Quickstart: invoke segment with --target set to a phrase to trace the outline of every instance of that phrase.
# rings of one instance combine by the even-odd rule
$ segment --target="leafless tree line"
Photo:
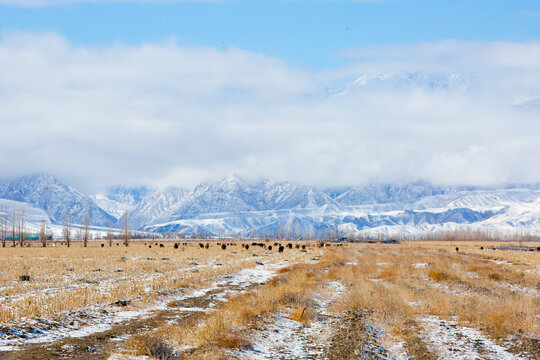
[[[45,218],[43,220],[38,234],[29,232],[27,228],[25,210],[20,208],[12,208],[10,209],[5,205],[0,208],[0,242],[2,247],[6,247],[8,240],[12,242],[12,247],[17,246],[15,245],[25,246],[27,240],[32,234],[33,238],[38,238],[42,243],[45,248],[49,236],[47,232],[47,222]]]

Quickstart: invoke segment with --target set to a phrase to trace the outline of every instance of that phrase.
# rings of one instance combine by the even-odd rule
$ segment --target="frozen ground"
[[[522,359],[522,358],[510,353],[505,349],[484,336],[479,330],[469,327],[459,326],[456,319],[451,319],[443,320],[435,316],[424,316],[418,319],[423,328],[422,332],[422,336],[429,349],[441,359],[460,359],[464,360],[473,359],[505,360]]]
[[[245,350],[241,355],[242,358],[249,359],[278,359],[282,358],[293,359],[307,359],[314,358],[322,354],[326,344],[332,336],[332,330],[336,320],[328,311],[328,307],[330,303],[341,296],[345,289],[343,285],[338,282],[331,282],[327,284],[325,293],[317,293],[314,299],[317,304],[316,308],[318,315],[314,321],[305,323],[293,320],[289,318],[290,312],[279,313],[266,321],[265,330],[253,334],[251,350]]]
[[[209,293],[213,293],[212,297],[213,303],[210,307],[215,306],[215,302],[225,301],[230,296],[237,294],[255,284],[260,284],[265,282],[274,275],[277,269],[290,265],[286,262],[268,263],[241,270],[233,274],[216,277],[210,286],[195,290],[188,290],[173,296],[165,296],[146,306],[129,305],[124,307],[113,304],[106,306],[93,306],[66,314],[66,321],[61,323],[41,320],[30,321],[23,325],[16,324],[11,328],[0,328],[0,351],[11,351],[19,349],[30,344],[49,343],[68,338],[79,338],[106,331],[118,324],[135,319],[143,319],[153,315],[157,312],[166,310],[168,304],[174,301],[183,303],[190,299],[204,296]],[[194,307],[181,307],[174,309],[179,312],[194,311],[205,311],[205,309]],[[216,289],[221,289],[215,295]]]

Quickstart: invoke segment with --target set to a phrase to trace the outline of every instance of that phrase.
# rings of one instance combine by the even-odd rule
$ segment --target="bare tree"
[[[87,248],[89,236],[89,230],[90,218],[88,210],[86,210],[85,217],[84,231],[82,236],[83,242],[83,246]]]
[[[124,214],[123,219],[124,217],[124,244],[125,246],[129,246],[130,239],[129,228],[128,212],[127,210]]]
[[[112,224],[109,222],[108,226],[107,237],[109,244],[110,247],[112,247],[113,243],[113,237],[114,239],[112,228]]]
[[[16,245],[16,227],[18,222],[17,218],[17,214],[15,208],[13,208],[12,211],[12,216],[11,220],[12,226],[12,247],[15,247]]]
[[[41,225],[39,236],[43,247],[46,247],[47,245],[47,238],[46,225],[46,221],[47,220],[43,219]]]
[[[24,210],[20,210],[19,217],[19,243],[22,248],[24,246],[25,234],[25,214]]]
[[[8,230],[7,225],[7,218],[8,216],[7,207],[2,207],[1,211],[0,209],[1,214],[0,223],[1,231],[0,235],[2,244],[2,248],[6,246],[6,239]]]
[[[66,215],[66,222],[64,230],[64,238],[66,241],[68,247],[70,247],[70,243],[71,227],[71,213],[69,209]]]

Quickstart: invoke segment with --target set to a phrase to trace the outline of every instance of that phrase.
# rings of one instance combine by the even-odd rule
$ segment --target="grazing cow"
[[[204,244],[200,243],[199,244],[200,248],[204,248]]]
[[[268,248],[269,251],[272,251],[272,245],[269,245]]]
[[[161,248],[164,248],[164,244],[159,244],[160,249]]]
[[[206,243],[205,245],[205,249],[208,249],[209,247],[209,243]]]
[[[457,247],[455,248],[456,252],[459,252],[459,247]]]
[[[293,246],[292,243],[288,243],[287,245],[289,249],[292,249]]]
[[[178,243],[175,243],[174,245],[174,249],[178,249],[179,246]]]
[[[278,249],[278,250],[280,253],[284,251],[284,246],[282,246],[280,245]]]
[[[104,246],[103,242],[101,245],[102,249]]]
[[[247,250],[249,249],[249,245],[247,243],[245,246],[246,251]]]
[[[302,245],[302,249],[305,250],[306,249],[306,245]]]
[[[226,244],[222,244],[221,246],[222,250],[226,250],[227,247]]]

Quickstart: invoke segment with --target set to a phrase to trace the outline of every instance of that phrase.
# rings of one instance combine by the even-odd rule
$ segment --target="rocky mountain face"
[[[191,191],[176,187],[168,187],[154,191],[140,188],[132,189],[118,187],[108,195],[89,197],[47,175],[35,175],[0,184],[0,198],[26,203],[46,213],[53,223],[63,224],[68,208],[72,214],[74,223],[82,223],[87,208],[93,225],[107,226],[114,223],[128,210],[131,228],[148,231],[223,236],[273,233],[288,236],[321,236],[338,233],[342,235],[416,233],[429,231],[478,228],[495,229],[505,232],[524,231],[540,234],[540,185],[500,188],[475,188],[434,186],[426,182],[417,182],[405,184],[372,184],[364,186],[321,189],[317,187],[267,180],[250,184],[235,176],[229,176],[217,182],[199,184]]]
[[[92,225],[103,226],[115,225],[117,221],[115,217],[111,215],[102,209],[88,196],[62,183],[50,175],[42,174],[27,176],[4,183],[0,188],[0,199],[12,200],[29,204],[36,208],[41,209],[47,214],[52,222],[56,224],[61,224],[65,223],[68,210],[71,214],[72,222],[76,224],[83,224],[87,211]]]
[[[117,202],[132,205],[137,205],[141,201],[147,196],[151,194],[154,191],[144,186],[136,187],[115,186],[110,188],[109,188],[105,195],[108,198]]]

